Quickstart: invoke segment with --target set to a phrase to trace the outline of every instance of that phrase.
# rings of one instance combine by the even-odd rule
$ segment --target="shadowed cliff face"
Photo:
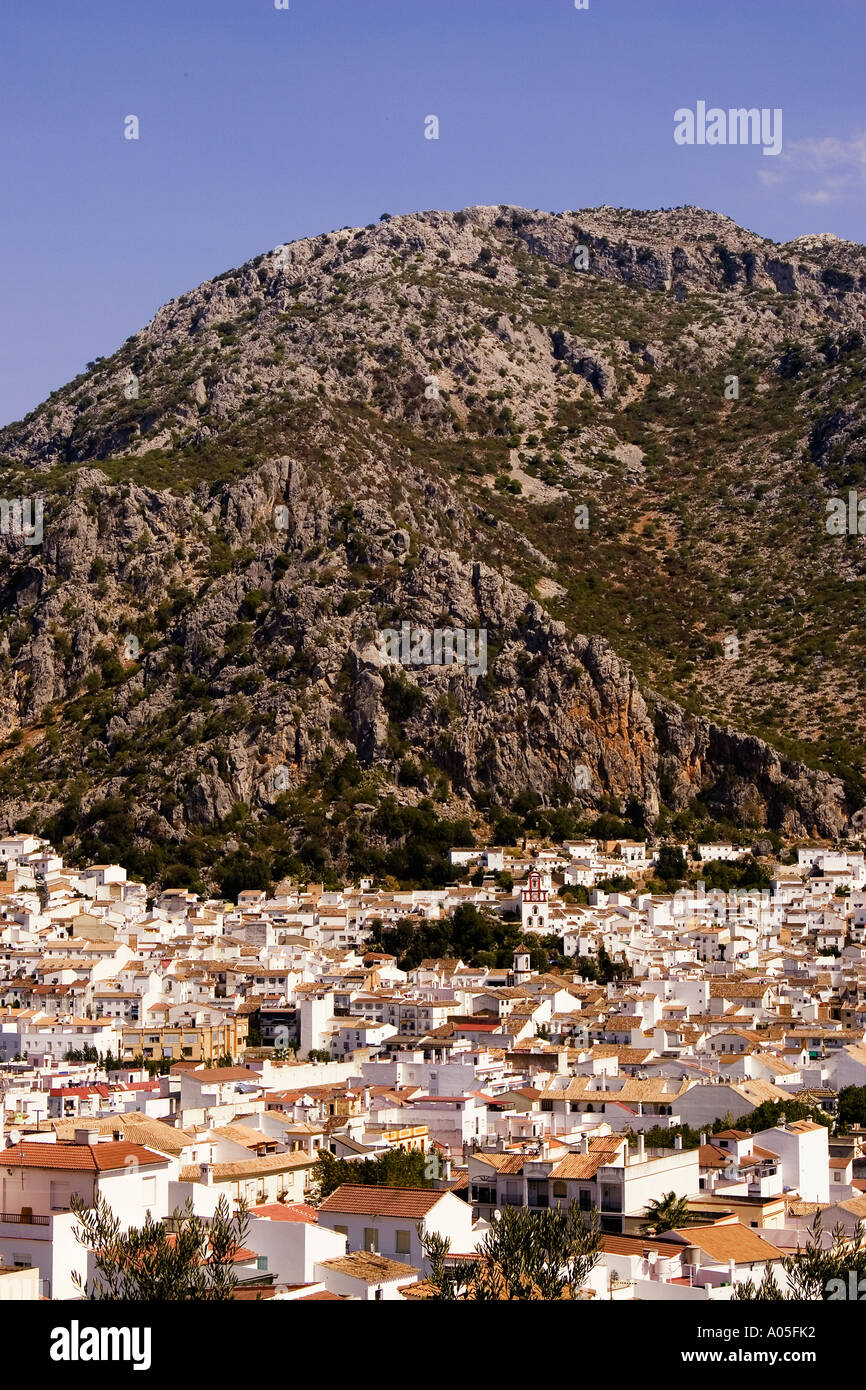
[[[780,248],[696,208],[649,214],[603,209],[556,215],[484,208],[413,215],[280,248],[164,306],[144,331],[0,436],[5,496],[42,500],[42,536],[0,534],[0,737],[1,819],[104,842],[113,816],[139,848],[285,808],[287,798],[327,798],[325,768],[356,757],[354,803],[372,808],[397,785],[403,801],[434,793],[445,816],[532,790],[546,803],[597,809],[640,804],[648,821],[699,799],[716,818],[797,835],[841,836],[859,805],[860,718],[856,679],[865,575],[859,536],[834,547],[822,524],[825,500],[858,482],[864,453],[857,428],[866,265],[861,248],[819,237]],[[436,661],[436,632],[466,643],[474,658],[459,664]],[[410,644],[389,657],[382,633],[404,634]],[[575,246],[586,248],[589,270],[574,270]],[[831,747],[837,723],[851,743]]]

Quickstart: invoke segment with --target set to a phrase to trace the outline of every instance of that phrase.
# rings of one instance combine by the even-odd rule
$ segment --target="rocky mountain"
[[[0,539],[0,806],[4,826],[30,825],[80,853],[118,856],[149,877],[197,878],[253,857],[263,874],[347,868],[425,873],[431,863],[398,853],[421,834],[436,845],[559,811],[562,830],[607,813],[685,836],[707,826],[832,838],[859,830],[866,740],[860,685],[864,638],[864,543],[847,495],[865,484],[866,250],[824,235],[776,245],[696,207],[648,213],[606,208],[555,214],[502,206],[402,216],[281,246],[163,306],[147,327],[0,435],[4,522]],[[389,664],[379,633],[403,627],[486,633],[486,667]],[[854,526],[834,535],[826,525],[832,499],[843,498]],[[21,535],[13,500],[40,523]]]

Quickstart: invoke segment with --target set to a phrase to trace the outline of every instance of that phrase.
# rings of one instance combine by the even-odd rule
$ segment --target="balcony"
[[[0,1252],[0,1264],[7,1263],[2,1256],[12,1250],[31,1247],[29,1242],[52,1242],[54,1231],[51,1216],[14,1212],[0,1212],[0,1241],[2,1241],[2,1252]]]
[[[14,1213],[0,1212],[0,1222],[27,1225],[50,1226],[50,1216],[27,1213]]]

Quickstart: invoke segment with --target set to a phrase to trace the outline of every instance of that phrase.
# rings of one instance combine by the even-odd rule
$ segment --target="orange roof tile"
[[[140,1165],[168,1164],[170,1160],[164,1155],[156,1153],[137,1144],[126,1141],[110,1141],[89,1145],[64,1142],[47,1143],[23,1141],[2,1151],[3,1166],[93,1171],[97,1172],[132,1166],[127,1160],[133,1159]]]
[[[448,1193],[440,1190],[343,1184],[332,1193],[320,1204],[319,1212],[326,1212],[403,1217],[417,1220],[423,1218]]]

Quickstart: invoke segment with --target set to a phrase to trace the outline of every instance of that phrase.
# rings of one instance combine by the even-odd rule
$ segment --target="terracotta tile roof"
[[[289,1205],[280,1203],[267,1203],[251,1207],[250,1211],[252,1215],[278,1221],[299,1222],[315,1225],[318,1221],[318,1210],[304,1203],[297,1203]]]
[[[737,1223],[687,1227],[676,1232],[685,1245],[695,1245],[712,1259],[726,1264],[732,1259],[737,1263],[752,1263],[779,1259],[781,1252],[751,1229],[738,1222]]]
[[[642,1063],[651,1057],[653,1052],[653,1047],[633,1047],[625,1045],[621,1046],[610,1044],[594,1044],[590,1050],[592,1057],[597,1059],[615,1057],[621,1062],[627,1065]]]
[[[166,1164],[169,1160],[165,1156],[128,1141],[109,1141],[90,1146],[63,1142],[49,1143],[24,1141],[2,1151],[3,1166],[10,1167],[57,1169],[99,1172],[126,1167],[128,1159],[134,1159],[138,1165]]]
[[[477,1160],[483,1162],[500,1173],[507,1175],[516,1175],[521,1174],[525,1160],[524,1155],[520,1154],[494,1153],[478,1153],[472,1156]]]
[[[312,1168],[316,1160],[303,1153],[293,1152],[289,1153],[265,1155],[231,1162],[216,1163],[211,1165],[214,1180],[267,1176],[286,1172],[298,1168]],[[181,1166],[179,1178],[181,1182],[201,1182],[201,1167],[198,1163]]]
[[[427,1280],[420,1280],[413,1284],[408,1284],[400,1286],[400,1292],[403,1298],[409,1300],[423,1300],[432,1299],[435,1295],[436,1291],[433,1285]]]
[[[564,1158],[551,1169],[550,1177],[556,1179],[590,1179],[594,1177],[600,1167],[607,1165],[610,1154],[606,1153],[592,1155],[572,1154]]]
[[[220,1137],[225,1138],[246,1148],[255,1148],[265,1144],[276,1143],[275,1139],[261,1131],[241,1123],[236,1122],[212,1128],[212,1133]]]
[[[117,1114],[109,1117],[88,1117],[76,1120],[61,1120],[52,1122],[58,1140],[72,1141],[76,1128],[96,1129],[102,1136],[120,1130],[125,1140],[173,1156],[178,1155],[195,1140],[185,1131],[139,1112]]]
[[[213,1082],[223,1082],[235,1080],[265,1085],[260,1074],[250,1069],[242,1067],[211,1067],[185,1073],[191,1081],[199,1081],[204,1085]]]
[[[403,1217],[420,1221],[447,1193],[439,1190],[343,1184],[332,1193],[320,1205],[319,1212]]]
[[[644,1253],[653,1250],[664,1256],[675,1257],[682,1255],[683,1247],[675,1242],[658,1238],[649,1238],[645,1236],[634,1236],[610,1234],[601,1234],[602,1250],[607,1253],[631,1255]]]
[[[700,1146],[698,1150],[700,1167],[727,1167],[732,1160],[733,1155],[722,1149],[708,1143]]]
[[[400,1278],[407,1280],[419,1273],[417,1268],[388,1258],[374,1252],[354,1251],[344,1256],[322,1261],[322,1266],[336,1273],[358,1279],[368,1284],[375,1284]]]

